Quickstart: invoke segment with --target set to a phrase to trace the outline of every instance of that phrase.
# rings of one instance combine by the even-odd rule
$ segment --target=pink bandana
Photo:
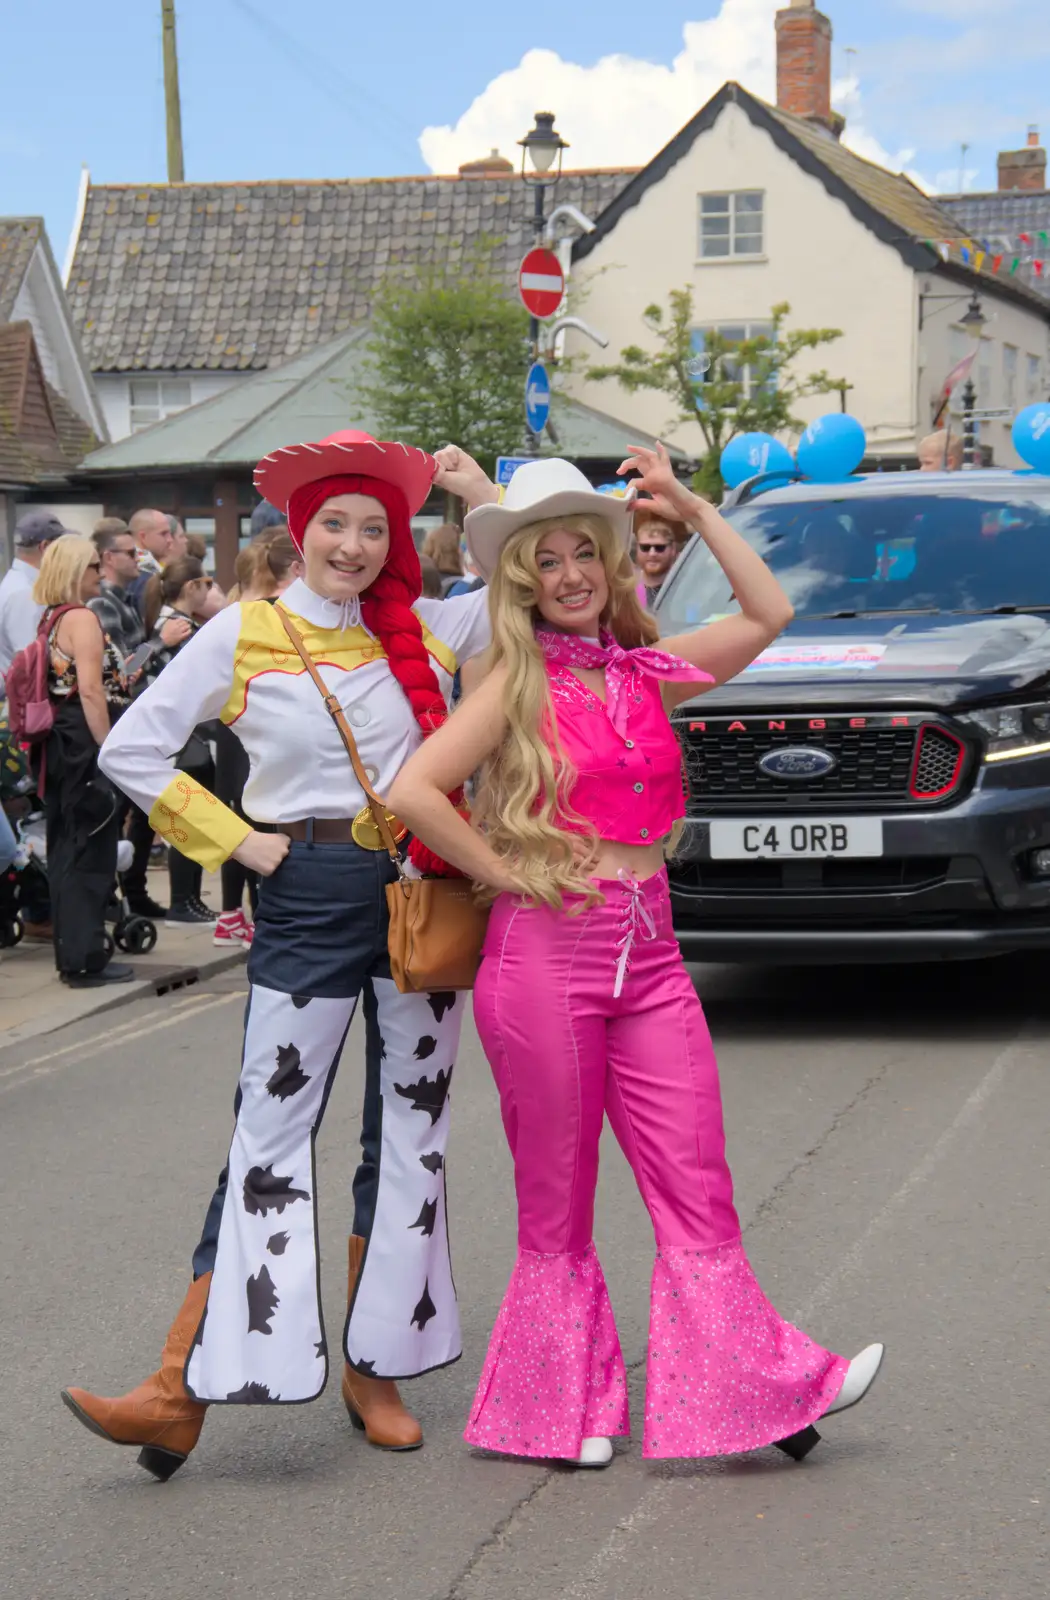
[[[560,666],[583,669],[603,669],[605,674],[607,715],[620,738],[626,738],[630,689],[634,672],[673,682],[715,683],[710,675],[675,656],[651,647],[623,648],[608,631],[603,630],[600,642],[545,628],[537,630],[537,640],[548,662]]]

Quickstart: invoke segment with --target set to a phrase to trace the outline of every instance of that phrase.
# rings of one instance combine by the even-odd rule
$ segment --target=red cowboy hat
[[[350,429],[337,432],[322,441],[282,447],[260,461],[254,473],[254,486],[266,501],[286,513],[293,493],[299,488],[325,478],[346,475],[369,476],[393,485],[403,492],[411,517],[421,509],[429,495],[437,465],[433,457],[421,449],[396,442],[379,442],[363,431]]]

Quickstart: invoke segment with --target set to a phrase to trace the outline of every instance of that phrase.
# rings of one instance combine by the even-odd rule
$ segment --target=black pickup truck
[[[849,961],[968,957],[1050,945],[1050,477],[993,470],[875,475],[835,485],[790,484],[743,497],[725,513],[776,573],[795,605],[796,619],[771,649],[731,683],[688,703],[676,713],[690,791],[685,834],[670,873],[676,928],[686,957],[699,960]],[[663,635],[688,631],[735,609],[727,581],[701,540],[692,540],[665,584],[656,609]]]

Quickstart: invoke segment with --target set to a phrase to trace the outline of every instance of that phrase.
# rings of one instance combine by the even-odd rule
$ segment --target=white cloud
[[[833,84],[833,105],[846,117],[847,123],[842,142],[862,158],[895,172],[904,172],[923,192],[932,193],[936,185],[911,166],[917,151],[908,146],[891,153],[866,126],[862,88],[859,78],[855,73]]]
[[[590,67],[567,61],[551,50],[530,50],[517,66],[499,75],[483,90],[453,126],[425,128],[420,138],[420,150],[431,171],[454,172],[461,163],[484,156],[496,146],[513,160],[518,154],[515,143],[531,126],[536,109],[554,109],[558,128],[572,146],[567,161],[577,167],[645,164],[728,79],[736,79],[767,100],[775,96],[775,38],[773,18],[782,0],[723,0],[717,17],[683,25],[683,49],[669,66],[624,55],[609,55]]]
[[[669,66],[621,54],[605,56],[590,67],[564,60],[552,49],[535,49],[489,83],[453,126],[426,127],[419,140],[422,156],[432,171],[449,172],[495,148],[516,161],[516,142],[531,125],[536,109],[554,109],[559,130],[571,143],[566,163],[575,167],[641,165],[649,161],[727,80],[734,79],[765,100],[775,100],[776,56],[774,17],[784,0],[723,0],[715,18],[684,23],[682,50]],[[860,156],[896,171],[903,170],[926,192],[936,186],[910,167],[915,150],[889,151],[866,125],[860,81],[854,73],[834,84],[833,102],[848,118],[843,142]]]

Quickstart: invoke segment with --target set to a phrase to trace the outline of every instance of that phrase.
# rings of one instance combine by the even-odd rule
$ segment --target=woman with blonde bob
[[[66,535],[47,546],[32,597],[45,610],[40,625],[49,643],[48,693],[54,720],[46,742],[35,751],[34,772],[46,810],[47,852],[56,968],[71,988],[131,980],[132,967],[112,962],[105,930],[105,909],[113,889],[121,813],[115,794],[98,769],[98,750],[110,732],[111,714],[129,703],[120,656],[87,603],[100,593],[100,555],[91,539]]]
[[[791,604],[768,568],[712,507],[675,481],[665,450],[637,449],[619,471],[634,471],[661,513],[694,527],[723,568],[739,601],[740,613],[656,648],[657,626],[639,604],[629,552],[631,504],[598,494],[569,462],[539,461],[519,468],[498,505],[494,488],[466,456],[445,482],[475,505],[465,523],[472,560],[489,582],[494,641],[490,671],[456,714],[402,769],[387,798],[415,833],[496,897],[474,998],[478,1028],[495,1077],[515,1169],[519,1222],[519,1256],[496,1323],[465,1437],[472,1444],[500,1452],[606,1466],[612,1458],[611,1438],[629,1431],[624,1363],[592,1233],[599,1139],[605,1113],[631,1165],[655,1231],[644,1455],[697,1458],[777,1445],[799,1460],[818,1440],[814,1422],[861,1399],[877,1372],[883,1348],[874,1344],[850,1364],[784,1322],[762,1293],[744,1251],[726,1157],[717,1066],[704,1016],[674,937],[663,855],[684,813],[681,755],[668,713],[703,686],[721,684],[744,670],[792,618]],[[482,768],[472,826],[445,797]]]

